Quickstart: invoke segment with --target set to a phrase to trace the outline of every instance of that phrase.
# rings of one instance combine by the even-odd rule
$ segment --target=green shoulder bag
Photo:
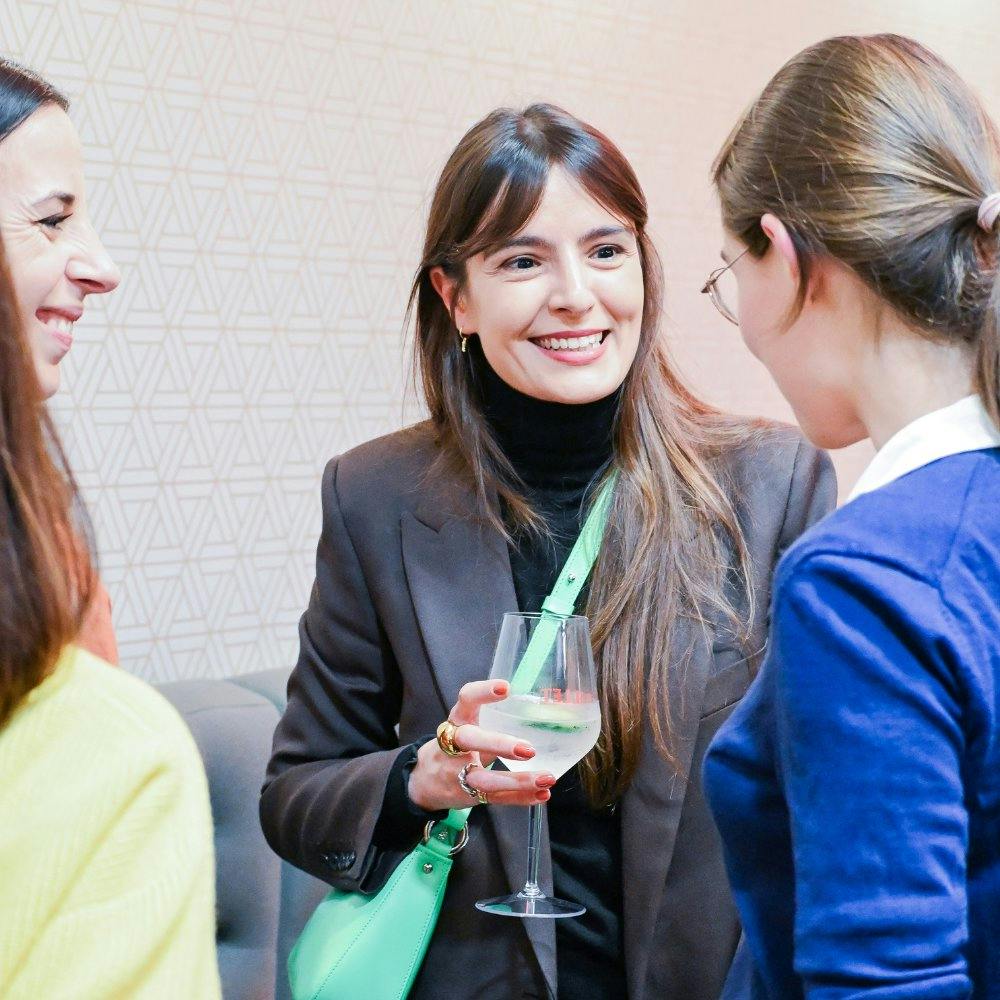
[[[423,960],[441,908],[453,857],[463,849],[468,839],[467,819],[471,809],[451,810],[443,820],[427,823],[422,841],[401,862],[377,895],[332,890],[319,904],[295,944],[288,958],[289,979],[293,1000],[348,1000],[363,996],[371,1000],[405,1000]],[[573,613],[575,603],[599,551],[617,474],[611,473],[597,497],[551,594],[543,601],[542,616],[554,622]],[[538,626],[512,678],[512,691],[530,689],[559,631]]]

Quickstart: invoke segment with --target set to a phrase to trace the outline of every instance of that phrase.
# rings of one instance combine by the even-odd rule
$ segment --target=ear
[[[770,241],[772,247],[777,253],[793,282],[798,283],[800,274],[798,255],[791,237],[783,222],[771,213],[766,213],[761,217],[760,224],[761,228]]]
[[[456,295],[457,283],[455,279],[448,276],[442,267],[436,266],[430,270],[430,279],[433,287],[444,303],[445,307],[454,318],[457,328],[467,333],[472,332],[469,326],[467,311],[461,295]]]

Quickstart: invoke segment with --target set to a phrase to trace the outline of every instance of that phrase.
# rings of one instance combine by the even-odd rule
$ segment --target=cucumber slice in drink
[[[525,708],[524,714],[520,720],[522,725],[531,729],[564,734],[580,732],[587,728],[587,722],[579,718],[579,714],[571,709],[564,708],[550,703],[529,703]]]
[[[526,728],[562,734],[568,734],[580,732],[587,728],[585,723],[570,723],[550,721],[526,721],[524,724]]]

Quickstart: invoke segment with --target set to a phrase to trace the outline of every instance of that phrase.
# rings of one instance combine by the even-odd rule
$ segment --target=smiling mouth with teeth
[[[72,334],[74,323],[64,317],[51,315],[46,320],[46,324],[58,332],[64,334],[68,335]]]
[[[583,350],[595,347],[601,344],[610,331],[605,330],[588,336],[568,338],[549,337],[533,339],[533,343],[546,350]]]
[[[61,312],[56,312],[49,309],[41,309],[36,312],[36,316],[44,325],[50,335],[61,347],[61,354],[67,351],[72,347],[74,325],[79,316],[69,316]]]

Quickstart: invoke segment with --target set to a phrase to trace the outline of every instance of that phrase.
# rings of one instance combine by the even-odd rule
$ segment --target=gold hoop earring
[[[459,328],[458,333],[460,338],[461,344],[461,353],[467,353],[467,347],[468,337]]]

